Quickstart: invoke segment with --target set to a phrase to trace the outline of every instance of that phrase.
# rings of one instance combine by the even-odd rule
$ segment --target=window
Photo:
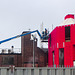
[[[68,42],[70,41],[70,26],[66,26],[68,27],[65,27],[65,41]]]
[[[3,56],[5,57],[2,57],[2,64],[5,65],[13,65],[14,63],[14,57],[12,57],[6,56],[7,57]]]

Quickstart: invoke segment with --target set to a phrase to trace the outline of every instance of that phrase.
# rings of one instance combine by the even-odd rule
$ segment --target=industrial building
[[[31,40],[31,34],[25,36],[22,36],[21,40],[21,44],[22,56],[22,66],[27,67],[28,66],[29,68],[29,65],[33,66],[33,49],[34,47],[35,55],[35,66],[43,67],[47,66],[47,53],[48,49],[41,49],[38,47],[37,46],[37,39],[35,40]],[[22,34],[26,33],[26,31],[22,33]]]
[[[42,36],[41,34],[40,34],[38,30],[32,31],[25,31],[20,35],[18,35],[14,37],[10,38],[0,41],[0,44],[4,42],[6,42],[15,38],[20,37],[21,37],[21,53],[14,53],[13,50],[13,45],[11,50],[9,49],[7,53],[3,50],[2,51],[0,54],[0,66],[9,66],[24,67],[46,67],[48,65],[50,67],[58,66],[59,67],[63,67],[61,66],[66,67],[71,67],[75,66],[75,18],[73,14],[69,14],[65,16],[64,21],[60,24],[54,29],[53,30],[48,36],[46,28]],[[42,42],[48,42],[48,49],[41,48],[37,47],[37,40],[33,35],[33,41],[31,38],[31,33],[35,33],[33,32],[37,32],[40,37],[41,40],[42,38]]]
[[[2,51],[0,54],[0,67],[12,66],[21,67],[33,67],[33,47],[35,52],[34,57],[34,67],[43,67],[47,66],[47,58],[48,52],[47,54],[48,50],[49,49],[41,49],[37,47],[37,40],[33,41],[35,40],[31,40],[31,34],[27,34],[29,35],[22,36],[21,39],[21,53],[14,53],[13,49],[14,50],[13,48],[12,50],[13,46],[10,50],[9,48],[7,53],[3,48]],[[23,34],[28,32],[30,31],[26,31],[21,34]]]
[[[66,14],[64,21],[59,25],[49,34],[48,45],[48,51],[49,49],[48,54],[48,65],[49,67],[58,66],[71,67],[75,66],[75,18],[73,14],[68,14],[67,16]]]

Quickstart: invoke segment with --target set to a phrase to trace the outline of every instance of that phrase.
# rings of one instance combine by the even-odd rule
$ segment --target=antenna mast
[[[43,27],[43,21],[42,24],[40,26],[40,32],[42,35]],[[43,43],[41,42],[41,38],[40,40],[40,47],[43,48]]]
[[[52,25],[52,31],[53,29],[53,23]]]

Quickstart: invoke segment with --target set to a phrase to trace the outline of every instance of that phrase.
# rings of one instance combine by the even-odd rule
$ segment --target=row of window
[[[13,65],[14,63],[14,57],[4,56],[2,58],[2,64],[5,65]]]

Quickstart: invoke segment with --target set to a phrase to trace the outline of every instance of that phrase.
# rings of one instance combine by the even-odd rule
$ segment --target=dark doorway
[[[54,51],[52,52],[53,56],[53,67],[54,65]]]
[[[73,65],[75,68],[75,45],[73,45]]]
[[[60,48],[59,51],[59,65],[60,67],[64,66],[64,48]]]

